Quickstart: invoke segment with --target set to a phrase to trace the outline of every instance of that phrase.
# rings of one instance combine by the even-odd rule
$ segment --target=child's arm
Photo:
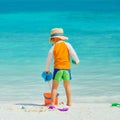
[[[47,59],[46,64],[46,72],[47,74],[50,70],[50,64],[52,60],[53,54],[53,45],[52,48],[49,50]]]
[[[71,45],[72,44],[67,43],[67,44],[69,51],[69,52],[74,60],[71,61],[75,64],[78,64],[80,61],[75,51]]]

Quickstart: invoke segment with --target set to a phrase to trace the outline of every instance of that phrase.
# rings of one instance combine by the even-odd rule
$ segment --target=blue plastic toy
[[[47,82],[51,80],[52,80],[52,73],[50,71],[49,73],[43,72],[42,74],[42,78],[43,78],[45,82]]]

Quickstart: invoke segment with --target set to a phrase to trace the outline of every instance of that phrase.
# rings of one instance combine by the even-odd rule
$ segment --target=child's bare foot
[[[73,105],[70,103],[65,104],[68,106],[69,106]]]

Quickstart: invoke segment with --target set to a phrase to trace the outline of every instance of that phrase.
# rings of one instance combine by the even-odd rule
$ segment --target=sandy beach
[[[58,0],[0,0],[0,120],[120,120],[120,106],[112,106],[112,103],[120,103],[120,0],[62,0],[58,2]],[[59,97],[59,105],[52,109],[48,109],[48,106],[44,106],[44,100],[45,98],[44,93],[51,92],[52,79],[50,84],[42,78],[42,73],[47,70],[46,67],[46,63],[49,50],[51,49],[50,53],[53,53],[53,57],[55,58],[55,51],[51,47],[53,48],[53,44],[50,40],[50,37],[57,37],[60,35],[61,37],[65,36],[69,38],[66,43],[71,45],[67,45],[68,51],[65,45],[65,51],[60,48],[61,53],[58,61],[64,57],[66,59],[59,63],[64,65],[59,67],[62,68],[71,68],[71,78],[72,103],[71,107],[66,106],[66,93],[64,89],[65,85],[61,80],[58,89]],[[69,49],[72,44],[80,60],[80,64],[77,65],[72,62],[73,57],[68,55],[71,51]],[[59,33],[55,34],[51,34],[51,28],[64,28],[64,34]],[[56,60],[52,60],[49,68],[49,72],[53,72],[54,68],[59,68],[54,66]],[[65,112],[59,110],[65,108],[69,109]],[[66,67],[66,61],[70,61]],[[69,63],[72,65],[69,67]]]
[[[61,108],[68,107],[63,104],[56,106],[56,109],[51,110],[46,106],[42,105],[37,102],[0,102],[0,120],[39,120],[37,119],[44,120],[50,120],[54,119],[59,120],[120,120],[120,107],[112,107],[110,103],[73,103],[73,105],[67,109],[69,110],[64,112],[58,110],[57,108]]]

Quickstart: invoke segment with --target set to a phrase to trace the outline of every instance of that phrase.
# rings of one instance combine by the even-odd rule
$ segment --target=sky
[[[113,9],[117,10],[119,9],[120,11],[120,0],[0,0],[0,12],[8,12],[17,11],[15,12],[24,11],[33,11],[50,10],[73,10],[90,9],[104,9],[102,10],[107,9],[105,10],[109,9]]]

